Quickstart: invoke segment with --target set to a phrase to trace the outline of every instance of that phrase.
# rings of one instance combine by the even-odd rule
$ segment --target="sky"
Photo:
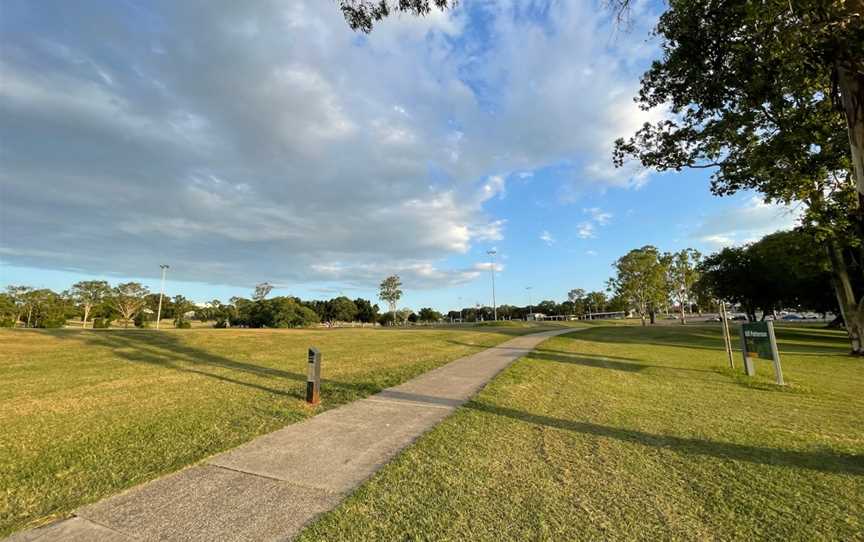
[[[637,1],[628,28],[617,28],[600,2],[461,0],[456,9],[423,17],[395,16],[379,24],[369,36],[350,31],[334,0],[232,1],[4,1],[0,18],[0,285],[23,284],[62,290],[79,280],[139,281],[158,292],[160,264],[170,264],[165,292],[203,301],[249,295],[257,282],[274,283],[274,294],[323,299],[341,295],[376,299],[378,282],[392,273],[401,276],[405,293],[400,306],[446,310],[492,302],[490,249],[495,251],[496,303],[523,305],[545,299],[564,300],[570,288],[603,289],[616,258],[648,243],[668,252],[691,246],[707,253],[794,226],[800,210],[767,204],[751,192],[723,198],[710,195],[708,171],[655,173],[632,164],[616,170],[611,161],[612,142],[669,113],[664,110],[642,111],[633,103],[642,73],[661,52],[651,33],[662,5]]]

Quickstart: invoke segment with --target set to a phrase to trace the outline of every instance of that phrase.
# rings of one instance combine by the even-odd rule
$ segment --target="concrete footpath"
[[[332,509],[378,469],[473,396],[500,371],[546,339],[575,329],[561,329],[518,337],[471,356],[461,358],[400,385],[257,438],[248,443],[185,469],[77,510],[73,517],[41,528],[15,534],[7,541],[120,541],[143,540],[226,541],[289,540],[318,515]]]

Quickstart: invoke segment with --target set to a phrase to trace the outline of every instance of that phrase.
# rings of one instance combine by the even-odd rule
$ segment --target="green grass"
[[[729,371],[718,326],[615,327],[597,327],[551,339],[504,372],[473,400],[399,456],[338,507],[305,530],[300,540],[505,540],[864,540],[864,362],[846,356],[847,345],[841,333],[811,328],[777,326],[787,387],[774,386],[769,363],[759,361],[755,380],[742,377],[740,356],[735,356],[736,371]]]
[[[499,329],[489,328],[394,330],[354,329],[318,330],[168,330],[160,331],[0,330],[0,536],[66,514],[74,508],[177,469],[328,408],[377,392],[459,357],[493,345],[516,335],[539,330],[535,327]],[[308,408],[304,401],[307,346],[319,346],[323,356],[323,405],[317,409]]]

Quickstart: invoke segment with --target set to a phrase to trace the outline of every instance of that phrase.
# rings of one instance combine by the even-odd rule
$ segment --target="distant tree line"
[[[615,275],[607,282],[609,290],[631,310],[640,316],[643,325],[649,320],[653,323],[657,312],[669,313],[670,307],[678,308],[682,324],[686,322],[686,313],[714,308],[721,301],[735,304],[754,322],[758,311],[763,319],[783,309],[839,314],[838,300],[832,287],[831,265],[822,247],[813,243],[811,236],[798,230],[778,232],[764,237],[759,241],[740,247],[729,247],[703,258],[699,252],[689,249],[673,253],[662,253],[652,245],[632,250],[614,262]]]
[[[175,328],[188,328],[192,319],[213,323],[214,327],[282,328],[353,322],[386,325],[396,323],[419,322],[434,323],[444,319],[440,313],[430,308],[423,308],[417,313],[407,308],[382,314],[378,305],[364,298],[351,299],[342,295],[328,300],[305,300],[291,296],[268,297],[273,288],[268,282],[256,286],[251,298],[233,297],[226,304],[217,299],[198,305],[181,295],[163,295],[161,305],[161,320],[172,320]],[[160,309],[160,294],[151,292],[138,282],[125,282],[112,287],[107,281],[82,281],[59,293],[48,289],[37,289],[27,286],[9,286],[0,295],[0,327],[59,328],[71,320],[79,320],[83,328],[107,328],[113,325],[132,326],[142,328],[152,326]]]

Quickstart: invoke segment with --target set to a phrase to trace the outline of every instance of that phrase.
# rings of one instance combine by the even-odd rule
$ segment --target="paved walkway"
[[[318,515],[334,508],[367,478],[474,395],[499,372],[547,338],[574,330],[562,329],[518,337],[471,356],[464,357],[376,395],[340,407],[260,437],[237,448],[210,458],[202,463],[145,484],[76,511],[73,517],[42,528],[15,534],[9,541],[104,541],[167,540],[204,541],[289,540]]]

